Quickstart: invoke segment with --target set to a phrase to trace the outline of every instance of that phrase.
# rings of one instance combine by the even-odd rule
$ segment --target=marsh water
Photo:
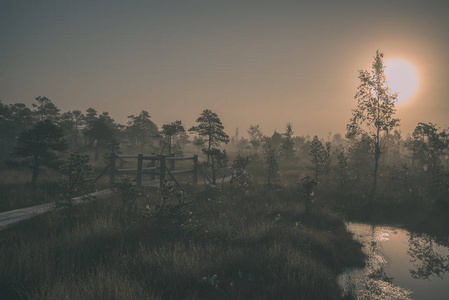
[[[363,250],[368,256],[365,268],[358,268],[350,269],[340,275],[339,281],[345,293],[354,295],[356,299],[449,299],[449,240],[438,238],[425,234],[412,233],[399,227],[385,226],[376,226],[360,223],[347,223],[348,229],[354,234],[354,238],[363,244]]]

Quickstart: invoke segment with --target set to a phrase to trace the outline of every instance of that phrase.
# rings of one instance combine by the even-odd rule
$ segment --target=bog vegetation
[[[67,208],[66,212],[55,211],[2,233],[1,256],[0,294],[12,298],[60,299],[69,295],[75,298],[171,299],[190,298],[257,298],[336,299],[342,296],[335,278],[344,267],[364,264],[360,248],[346,231],[342,217],[383,222],[401,222],[423,230],[447,234],[447,215],[449,208],[449,131],[432,123],[418,123],[412,133],[404,137],[398,129],[399,120],[394,117],[396,95],[389,90],[385,80],[382,53],[377,51],[371,71],[360,71],[360,85],[355,98],[357,103],[344,135],[338,133],[324,137],[296,136],[292,124],[287,122],[284,132],[264,134],[257,123],[247,128],[248,139],[237,134],[230,137],[217,114],[207,109],[200,113],[196,125],[187,130],[180,119],[157,126],[147,111],[129,116],[127,124],[118,124],[105,112],[99,113],[93,108],[63,112],[48,98],[39,96],[31,109],[22,103],[8,104],[0,103],[0,157],[1,161],[0,212],[51,201]],[[107,186],[106,180],[93,184],[94,176],[104,168],[112,153],[149,154],[184,156],[198,153],[201,158],[200,167],[205,177],[210,178],[211,185],[187,186],[183,193],[173,189],[169,183],[158,191],[135,188],[133,175],[122,176],[119,185],[120,195],[106,201],[91,202],[79,207],[71,207],[70,198]]]

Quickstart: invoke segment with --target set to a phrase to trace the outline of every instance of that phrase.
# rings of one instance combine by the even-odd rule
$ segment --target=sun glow
[[[404,60],[398,59],[393,59],[385,62],[385,74],[387,79],[387,83],[391,91],[398,93],[398,104],[403,104],[411,100],[416,94],[418,90],[419,86],[419,77],[417,69],[410,63]]]

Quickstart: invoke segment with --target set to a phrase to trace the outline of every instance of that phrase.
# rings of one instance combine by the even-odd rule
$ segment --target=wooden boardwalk
[[[0,213],[0,232],[20,222],[45,213],[51,210],[58,209],[53,201],[50,203],[42,204],[24,208],[12,210]],[[85,198],[93,200],[98,199],[105,198],[113,194],[116,190],[111,188],[99,191],[83,196],[77,197],[72,199],[72,204],[75,205],[83,203],[90,200],[85,200]],[[150,181],[142,182],[141,185],[147,187],[151,187],[160,188],[160,180],[152,180]],[[217,179],[217,184],[221,184],[224,182],[230,182],[231,176],[226,177]],[[211,184],[209,181],[205,180],[205,185]],[[180,182],[184,184],[184,182]]]
[[[59,209],[55,206],[55,202],[48,203],[19,209],[17,209],[0,213],[0,231],[2,231],[21,221],[43,214],[49,211],[55,209]],[[96,199],[106,198],[114,193],[114,189],[106,189],[89,194],[85,196],[77,197],[72,199],[72,204],[75,205],[86,202],[86,196],[93,200]]]

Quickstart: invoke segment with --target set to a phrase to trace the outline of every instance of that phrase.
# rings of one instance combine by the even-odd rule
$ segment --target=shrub
[[[160,234],[184,234],[192,232],[199,226],[199,224],[194,215],[192,202],[188,201],[182,191],[176,191],[171,185],[158,189],[158,203],[152,205],[146,204],[142,212],[142,217],[143,225],[148,226],[153,231]]]
[[[60,169],[63,176],[59,180],[58,185],[60,190],[59,197],[56,201],[56,206],[71,206],[72,197],[88,194],[94,190],[94,185],[92,175],[92,169],[89,163],[89,159],[88,155],[83,155],[79,153],[71,153],[68,159],[63,164]]]

